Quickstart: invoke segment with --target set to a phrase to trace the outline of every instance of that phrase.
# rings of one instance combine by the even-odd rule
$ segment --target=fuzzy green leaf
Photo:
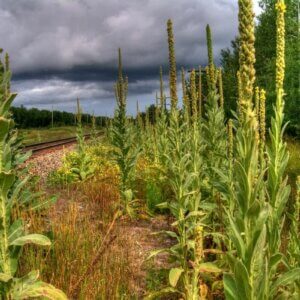
[[[10,246],[22,246],[26,244],[30,244],[30,243],[43,246],[50,246],[51,244],[51,242],[49,238],[43,235],[39,234],[28,234],[30,235],[23,236],[18,238],[14,240],[10,243]]]
[[[230,274],[224,274],[223,279],[224,289],[225,295],[227,300],[234,300],[238,299],[238,296],[236,290],[236,284],[234,280],[234,277]]]
[[[219,273],[223,271],[219,268],[213,263],[209,262],[204,262],[206,263],[201,263],[199,266],[199,271],[205,273]]]
[[[184,271],[184,269],[180,268],[172,268],[169,273],[169,282],[172,287],[176,287],[178,281],[181,275]]]
[[[28,281],[20,280],[14,286],[12,292],[12,298],[15,299],[19,299],[19,300],[31,298],[39,298],[53,300],[67,300],[68,298],[63,292],[51,285],[41,281]]]

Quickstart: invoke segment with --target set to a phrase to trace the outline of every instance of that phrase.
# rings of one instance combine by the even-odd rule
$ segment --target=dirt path
[[[128,260],[132,278],[131,289],[141,300],[147,292],[146,280],[148,268],[155,269],[164,269],[169,265],[167,254],[160,254],[150,261],[146,261],[151,251],[158,249],[170,247],[174,242],[169,238],[164,235],[152,234],[165,230],[170,230],[170,221],[167,216],[159,215],[147,220],[139,220],[128,222],[120,222],[117,229],[118,233],[118,239],[124,239],[128,252]]]

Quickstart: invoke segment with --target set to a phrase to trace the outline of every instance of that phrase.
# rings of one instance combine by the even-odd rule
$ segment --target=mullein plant
[[[220,87],[223,81],[219,80],[219,91],[217,89],[217,82],[219,73],[214,64],[213,55],[211,30],[208,24],[206,28],[208,56],[208,66],[206,70],[207,74],[208,88],[208,93],[205,108],[205,113],[203,117],[203,134],[206,146],[204,154],[207,171],[207,180],[208,184],[206,187],[204,194],[208,201],[207,201],[210,208],[211,221],[214,229],[224,226],[222,224],[224,221],[222,215],[222,200],[214,185],[217,180],[218,182],[218,176],[215,170],[223,171],[227,168],[226,161],[227,137],[224,116],[222,87]],[[219,101],[222,101],[220,106]]]
[[[50,246],[51,242],[46,236],[38,234],[27,234],[25,230],[25,225],[21,219],[12,220],[12,211],[18,204],[14,200],[19,199],[18,195],[22,189],[22,183],[16,184],[17,178],[17,168],[20,164],[16,159],[13,163],[14,149],[12,146],[14,139],[10,134],[13,128],[14,123],[11,117],[10,108],[16,94],[11,94],[9,88],[10,76],[10,72],[4,69],[1,61],[0,66],[1,75],[0,88],[0,178],[1,190],[0,205],[0,223],[1,221],[0,235],[0,299],[26,299],[31,298],[58,299],[67,299],[64,293],[52,286],[39,280],[39,272],[35,270],[20,278],[15,277],[18,266],[18,260],[21,254],[22,248],[25,244],[34,244],[44,246]]]
[[[202,88],[202,70],[201,66],[199,66],[198,73],[198,114],[200,119],[202,116],[202,91],[203,93]]]
[[[136,133],[133,129],[133,125],[129,123],[126,114],[126,108],[128,84],[128,80],[123,78],[122,64],[121,49],[119,49],[119,64],[118,79],[115,88],[115,93],[117,105],[114,118],[112,124],[111,133],[110,135],[111,143],[114,147],[112,154],[119,168],[120,174],[120,182],[119,186],[120,194],[120,209],[121,213],[129,215],[130,217],[134,217],[136,200],[134,200],[133,182],[136,163],[140,149],[134,145],[136,141]]]
[[[185,71],[183,67],[181,70],[182,89],[182,93],[183,109],[182,108],[183,114],[185,121],[189,123],[190,115],[190,100],[188,95],[185,75]]]
[[[163,232],[171,237],[176,239],[177,243],[172,247],[165,249],[160,249],[153,252],[150,257],[162,252],[167,252],[179,264],[169,270],[169,282],[170,286],[156,293],[150,295],[149,298],[153,298],[164,293],[176,293],[185,299],[200,299],[200,295],[205,293],[206,285],[201,282],[200,274],[207,273],[207,277],[211,273],[220,272],[220,269],[212,263],[205,262],[203,251],[203,242],[204,232],[201,225],[205,218],[205,214],[201,209],[201,193],[202,168],[201,147],[202,143],[200,133],[198,126],[197,111],[197,106],[198,100],[196,92],[195,77],[195,70],[191,74],[191,103],[192,115],[191,122],[185,117],[188,105],[187,102],[183,103],[185,112],[183,116],[177,108],[177,99],[171,97],[171,102],[170,123],[167,129],[169,150],[165,157],[167,168],[169,185],[171,186],[173,197],[168,202],[160,204],[159,207],[164,208],[168,208],[175,219],[173,225],[174,231]],[[171,70],[176,73],[174,43],[174,38],[170,19],[168,23],[170,73],[170,94],[177,95],[174,78]],[[183,83],[183,95],[185,102],[185,85]]]
[[[256,132],[258,128],[256,116],[252,106],[253,90],[255,75],[254,25],[252,1],[246,0],[239,0],[239,18],[240,44],[239,61],[240,65],[239,76],[239,122],[235,140],[235,159],[232,178],[233,183],[227,191],[227,196],[230,200],[230,202],[234,202],[235,212],[233,212],[227,208],[228,219],[229,219],[227,231],[236,253],[232,251],[228,251],[227,258],[231,272],[224,274],[224,287],[226,299],[263,299],[266,279],[265,253],[266,243],[266,221],[268,216],[268,212],[263,191],[263,180],[264,172],[258,168],[258,143]]]
[[[70,170],[71,173],[74,181],[75,180],[83,181],[85,180],[92,176],[94,172],[94,168],[92,164],[91,158],[89,156],[86,152],[86,145],[83,128],[82,123],[82,110],[81,108],[79,99],[77,99],[77,103],[76,124],[76,128],[77,150],[77,156],[78,156],[76,161]]]
[[[266,153],[266,102],[266,93],[264,89],[260,89],[259,92],[259,108],[258,112],[259,124],[259,136],[260,156],[260,162],[261,168],[265,168],[266,158],[265,151]]]
[[[158,156],[158,160],[160,167],[161,165],[164,170],[166,170],[166,162],[165,158],[168,154],[169,152],[168,137],[167,139],[168,133],[168,116],[166,108],[166,97],[164,89],[163,72],[163,70],[161,66],[160,68],[160,94],[159,92],[160,98],[160,103],[158,119],[156,123],[156,130],[157,136],[156,134],[157,139],[156,143],[157,143]]]
[[[169,274],[169,282],[170,286],[162,290],[157,293],[151,294],[149,298],[153,298],[164,293],[176,293],[185,299],[199,299],[202,286],[204,290],[204,284],[200,285],[200,274],[207,273],[207,277],[211,273],[220,272],[220,269],[212,263],[207,263],[202,255],[198,255],[203,247],[203,239],[204,233],[202,228],[200,236],[199,227],[205,220],[205,214],[201,209],[200,198],[201,200],[200,187],[202,176],[201,171],[202,165],[200,140],[199,135],[189,132],[193,131],[192,126],[180,116],[179,111],[174,109],[171,113],[170,120],[170,125],[168,129],[168,142],[171,150],[165,158],[167,163],[168,179],[170,185],[174,196],[168,202],[159,204],[158,207],[163,208],[168,208],[176,221],[172,225],[174,231],[166,231],[164,233],[175,239],[177,243],[169,248],[165,249],[160,249],[153,252],[150,257],[162,252],[166,252],[177,262],[177,266],[170,269]]]
[[[228,251],[227,256],[230,272],[224,274],[224,291],[227,299],[273,299],[283,295],[280,290],[295,281],[299,276],[299,269],[293,268],[284,273],[278,274],[279,263],[283,261],[283,256],[280,252],[280,241],[283,222],[283,209],[290,191],[282,177],[288,157],[282,142],[283,96],[282,85],[278,85],[278,93],[277,104],[275,108],[275,117],[272,122],[272,127],[270,131],[271,143],[270,147],[267,151],[268,155],[267,165],[268,171],[267,175],[268,179],[265,183],[266,170],[259,165],[259,144],[257,114],[253,107],[255,71],[254,66],[255,61],[253,5],[251,0],[239,0],[239,12],[240,50],[239,54],[240,66],[239,75],[240,79],[239,108],[238,126],[235,139],[235,158],[233,170],[232,185],[225,194],[235,203],[235,212],[227,210],[229,222],[227,229],[234,251]],[[278,29],[281,35],[277,36],[277,42],[281,51],[284,43],[284,34],[282,34],[283,6],[283,1],[278,1],[277,7],[278,11]],[[277,49],[277,67],[278,77],[282,80],[284,76],[282,66],[284,62],[282,53]]]
[[[172,21],[170,18],[167,22],[168,43],[169,49],[169,85],[170,91],[171,107],[171,111],[177,109],[178,98],[177,95],[177,71],[176,67],[175,48],[175,44],[173,30],[173,26]]]
[[[297,177],[296,187],[297,191],[296,192],[296,196],[294,206],[294,210],[293,214],[288,214],[291,224],[289,230],[290,231],[288,244],[287,257],[285,263],[288,269],[292,271],[296,269],[296,270],[300,268],[300,176]],[[294,296],[295,300],[300,294],[300,277],[291,285],[287,291],[283,291],[286,297],[287,298],[293,299]]]
[[[218,71],[218,83],[219,99],[219,106],[224,109],[224,101],[223,86],[222,71],[221,67]]]
[[[276,5],[277,15],[276,26],[277,24],[276,49],[276,103],[274,107],[274,116],[271,120],[271,127],[269,133],[270,139],[270,143],[267,149],[268,172],[267,185],[268,194],[269,214],[267,225],[267,236],[268,242],[267,257],[272,263],[275,259],[275,263],[268,265],[269,279],[274,279],[273,282],[269,281],[269,285],[266,288],[266,296],[270,298],[276,296],[281,285],[285,285],[297,281],[298,285],[298,290],[294,294],[290,293],[289,298],[295,297],[296,298],[300,296],[299,292],[300,272],[299,264],[289,267],[287,272],[278,277],[278,266],[283,256],[280,252],[281,244],[282,231],[285,217],[284,214],[285,207],[289,197],[291,188],[287,183],[287,176],[285,176],[285,172],[289,158],[289,154],[286,147],[286,143],[283,140],[283,136],[285,127],[284,122],[284,91],[283,86],[285,71],[285,21],[284,16],[286,9],[284,0],[277,0]],[[286,296],[287,291],[283,292]]]
[[[23,141],[22,138],[19,137],[18,132],[16,128],[13,128],[9,133],[9,137],[11,141],[12,155],[13,155],[12,160],[12,166],[15,167],[20,164],[22,163],[30,157],[31,153],[29,152],[24,154],[21,149]],[[5,56],[5,63],[4,67],[6,72],[8,73],[12,72],[10,70],[10,61],[8,53],[6,53]],[[10,79],[7,83],[6,90],[3,94],[7,96],[8,95],[10,95]],[[24,168],[21,170],[21,173],[26,173],[28,169]],[[3,64],[1,68],[3,71],[4,73]],[[22,177],[21,174],[17,177]],[[26,180],[23,180],[24,185]],[[19,183],[20,179],[16,182]],[[27,178],[29,177],[24,176]]]

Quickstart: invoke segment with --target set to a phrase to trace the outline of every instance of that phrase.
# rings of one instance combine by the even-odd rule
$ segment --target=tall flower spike
[[[118,78],[119,82],[122,82],[123,80],[122,65],[122,57],[121,48],[119,48],[118,51]]]
[[[265,105],[266,97],[266,93],[264,89],[262,89],[260,90],[259,101],[259,105],[260,103],[259,110],[259,117],[260,123],[259,121],[260,127],[260,135],[261,149],[264,150],[266,137],[266,114]]]
[[[195,262],[197,268],[203,260],[204,253],[203,248],[203,227],[201,226],[197,226],[195,229]]]
[[[171,105],[171,109],[174,110],[177,108],[177,104],[178,100],[177,95],[177,75],[176,66],[175,49],[175,45],[173,31],[173,25],[171,19],[169,19],[167,23],[168,42],[169,50],[169,79],[170,91]]]
[[[239,8],[239,30],[240,38],[239,57],[241,88],[241,101],[242,109],[244,114],[252,116],[252,111],[253,87],[255,80],[255,70],[254,66],[255,62],[255,51],[254,44],[255,40],[254,29],[254,20],[253,5],[252,1],[238,0]]]
[[[241,105],[242,99],[241,82],[240,72],[238,70],[237,72],[237,77],[238,91],[237,108],[238,114],[240,119],[241,117],[242,119],[242,109]]]
[[[185,112],[188,117],[190,115],[189,110],[190,112],[189,101],[189,100],[186,89],[185,72],[184,68],[182,68],[181,71],[182,88],[183,98],[183,103]]]
[[[207,81],[208,91],[212,90],[211,89],[211,84],[210,73],[210,69],[207,65],[205,68],[206,77]]]
[[[192,110],[192,118],[195,123],[197,119],[197,100],[196,83],[196,79],[195,72],[194,68],[191,72],[190,77],[190,90],[191,94]]]
[[[77,115],[76,113],[77,119],[77,123],[81,124],[79,123],[81,123],[82,115],[82,110],[80,104],[79,98],[77,98]]]
[[[184,98],[186,94],[186,90],[185,77],[185,71],[183,67],[182,66],[181,72],[182,88],[182,92],[183,98]]]
[[[229,162],[232,163],[233,157],[233,124],[232,119],[229,119],[228,122],[228,126],[227,124],[228,128],[228,154]]]
[[[259,87],[255,87],[255,110],[258,121],[259,121],[260,109],[259,98],[260,100],[260,91]]]
[[[276,4],[277,16],[277,34],[276,55],[276,86],[277,90],[282,89],[283,89],[283,85],[285,69],[285,22],[284,15],[286,11],[286,6],[284,2],[284,0],[278,0]]]
[[[211,30],[209,25],[207,25],[206,28],[207,47],[208,55],[208,77],[209,89],[212,90],[215,88],[215,82],[216,84],[215,77],[215,70],[213,56],[213,52],[212,37]]]
[[[115,91],[117,102],[118,102],[120,106],[125,107],[126,105],[126,100],[128,85],[128,79],[126,76],[125,81],[123,77],[122,64],[122,57],[121,50],[119,47],[118,52],[118,80],[115,86]]]
[[[224,100],[223,87],[222,74],[222,70],[220,67],[218,74],[219,91],[220,100],[219,98],[220,106],[222,108],[224,108]]]
[[[199,65],[199,69],[198,84],[198,112],[200,119],[202,115],[202,73],[201,75],[202,71],[201,65],[200,67]]]
[[[161,110],[164,110],[165,106],[165,100],[164,89],[163,74],[163,70],[161,66],[160,68],[160,106]]]

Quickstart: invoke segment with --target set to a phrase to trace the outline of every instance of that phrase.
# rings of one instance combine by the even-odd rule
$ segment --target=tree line
[[[33,108],[26,108],[23,106],[20,107],[11,107],[11,111],[15,122],[17,127],[22,129],[29,128],[45,127],[58,126],[71,126],[76,124],[76,114],[70,112],[53,110],[55,111]],[[95,116],[95,121],[96,125],[101,127],[105,127],[108,123],[109,118],[105,116]],[[93,116],[90,114],[86,114],[82,113],[82,124],[87,125],[91,124]]]

